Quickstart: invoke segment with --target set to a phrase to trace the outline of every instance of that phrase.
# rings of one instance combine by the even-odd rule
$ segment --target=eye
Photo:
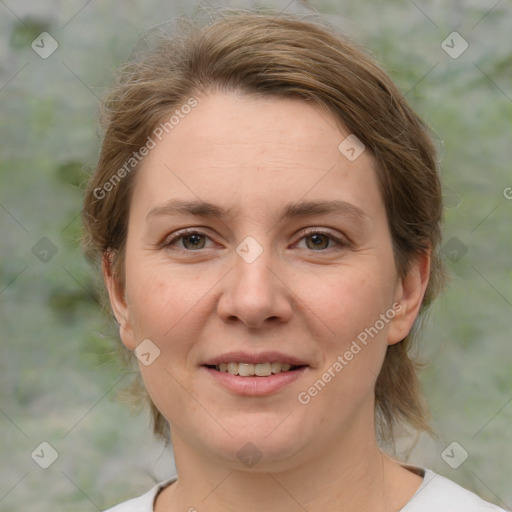
[[[314,230],[303,234],[301,240],[305,240],[306,244],[306,248],[315,251],[322,251],[326,249],[332,249],[336,247],[329,247],[330,242],[334,242],[335,246],[342,247],[349,244],[333,236],[331,233],[319,230]]]
[[[188,251],[192,251],[205,248],[206,239],[209,239],[209,237],[203,233],[199,231],[193,230],[186,230],[175,234],[171,237],[165,240],[163,244],[164,247],[169,247],[175,244],[176,242],[181,240],[181,247],[178,247],[178,249],[184,249]]]
[[[190,252],[207,248],[206,241],[212,239],[200,231],[194,230],[185,230],[174,234],[164,241],[162,245],[165,248],[172,248],[178,243],[177,250],[184,250]],[[348,242],[335,237],[329,232],[318,230],[312,230],[302,234],[300,241],[305,240],[306,246],[305,248],[316,252],[348,246]]]

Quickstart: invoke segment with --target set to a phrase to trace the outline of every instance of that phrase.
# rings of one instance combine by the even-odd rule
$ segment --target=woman
[[[461,512],[501,510],[426,468],[408,466],[384,453],[379,444],[391,440],[401,423],[430,432],[413,361],[407,356],[418,319],[442,288],[444,275],[438,251],[442,218],[441,191],[434,148],[428,131],[390,79],[365,53],[326,27],[289,16],[238,12],[225,17],[206,27],[188,27],[181,36],[166,39],[145,57],[125,66],[107,103],[106,133],[98,166],[90,182],[83,209],[88,254],[101,257],[104,277],[123,345],[136,356],[153,415],[155,433],[171,439],[178,476],[160,484],[144,495],[113,508],[117,511],[348,511]]]

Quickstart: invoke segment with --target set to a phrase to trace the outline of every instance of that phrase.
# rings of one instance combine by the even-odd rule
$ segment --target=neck
[[[422,482],[421,478],[405,469],[380,451],[374,436],[369,438],[358,433],[332,443],[324,443],[324,451],[317,451],[315,456],[289,465],[288,469],[273,470],[270,466],[258,469],[258,463],[250,470],[235,469],[227,464],[224,466],[206,457],[173,433],[173,445],[179,480],[162,492],[156,503],[155,512],[167,512],[171,510],[204,510],[210,512],[226,512],[243,510],[249,512],[269,511],[292,512],[302,509],[309,512],[334,510],[345,512],[391,512],[399,510],[407,503]]]

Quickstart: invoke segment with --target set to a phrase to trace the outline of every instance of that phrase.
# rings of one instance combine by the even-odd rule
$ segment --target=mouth
[[[313,368],[305,362],[308,361],[279,351],[269,351],[257,353],[253,353],[246,351],[232,351],[204,360],[201,366],[210,383],[220,386],[232,394],[239,396],[267,396],[284,390],[308,373]]]
[[[276,361],[272,362],[250,363],[231,361],[217,364],[205,365],[203,366],[221,373],[227,373],[234,376],[247,377],[269,377],[277,374],[293,372],[301,369],[308,365],[293,365],[289,363],[283,363]]]
[[[214,385],[219,385],[224,389],[237,396],[245,396],[260,397],[272,395],[285,389],[306,374],[312,368],[301,361],[281,362],[277,360],[263,360],[254,356],[253,362],[246,362],[245,358],[240,357],[239,361],[228,359],[225,355],[224,360],[209,361],[201,367]],[[247,359],[251,357],[246,355]]]

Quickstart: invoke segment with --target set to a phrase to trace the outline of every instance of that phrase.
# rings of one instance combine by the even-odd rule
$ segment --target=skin
[[[199,98],[199,103],[145,158],[137,176],[129,217],[124,288],[117,283],[106,260],[104,274],[123,343],[131,350],[148,337],[160,349],[160,355],[151,365],[139,367],[151,398],[170,424],[179,479],[160,494],[154,507],[157,512],[195,509],[202,511],[396,511],[405,506],[421,483],[421,478],[379,451],[374,428],[374,386],[388,345],[399,342],[408,334],[418,313],[428,280],[429,256],[415,258],[405,279],[398,278],[383,200],[379,190],[374,160],[368,150],[351,162],[337,148],[349,132],[340,130],[332,116],[319,107],[299,99],[253,98],[237,94],[216,93]],[[256,352],[275,349],[300,358],[311,366],[298,380],[266,398],[241,396],[222,388],[201,366],[206,359],[235,349]],[[374,324],[396,302],[403,308],[306,406],[298,402],[297,394],[308,389],[349,347],[358,334]],[[284,219],[280,216],[286,204],[307,200],[335,200],[345,201],[365,212],[361,218],[342,211]],[[178,214],[147,215],[172,199],[207,201],[234,211],[224,219]],[[249,264],[235,250],[247,236],[253,237],[264,251]],[[246,467],[236,455],[250,441],[263,456],[253,467]],[[194,239],[201,249],[181,238],[165,246],[165,240],[184,228],[195,228],[207,236]],[[305,236],[314,227],[327,233],[324,237]]]

